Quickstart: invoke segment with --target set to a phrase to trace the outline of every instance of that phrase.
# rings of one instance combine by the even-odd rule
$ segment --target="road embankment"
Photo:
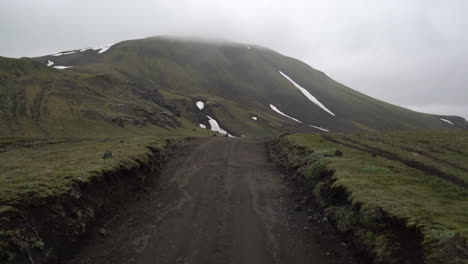
[[[468,259],[467,244],[463,235],[450,228],[449,221],[462,225],[463,221],[454,222],[456,216],[460,214],[457,206],[451,207],[450,203],[464,204],[464,190],[436,174],[432,175],[420,169],[409,167],[403,162],[380,155],[373,150],[352,147],[319,135],[285,135],[271,142],[270,151],[274,161],[287,177],[287,180],[308,198],[307,206],[316,208],[323,214],[317,218],[329,220],[346,238],[347,242],[376,263],[464,263]],[[438,213],[443,211],[447,213],[443,217]],[[438,207],[442,202],[446,205]],[[333,137],[339,140],[339,136]]]
[[[95,222],[111,215],[136,192],[140,191],[157,179],[162,168],[175,151],[176,143],[174,139],[107,140],[58,141],[51,145],[49,140],[45,144],[29,141],[15,142],[15,148],[5,148],[2,156],[11,152],[10,156],[26,157],[31,163],[20,166],[25,170],[31,168],[29,184],[26,176],[20,181],[2,186],[5,190],[2,195],[0,202],[0,263],[62,263],[63,258],[76,250],[82,237],[94,227]],[[44,168],[46,162],[40,160],[53,155],[59,155],[56,159],[47,162],[47,166],[57,166],[53,169]],[[113,156],[102,159],[102,151],[112,149]],[[2,176],[6,179],[11,179],[15,172],[6,170]],[[31,170],[46,171],[36,176]],[[106,230],[99,230],[104,236]]]

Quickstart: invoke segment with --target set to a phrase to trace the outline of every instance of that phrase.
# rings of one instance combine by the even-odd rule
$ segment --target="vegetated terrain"
[[[146,185],[146,181],[157,178],[157,172],[171,155],[173,142],[166,142],[164,138],[222,135],[213,131],[238,137],[272,137],[288,131],[315,133],[402,130],[425,130],[458,131],[448,135],[463,136],[468,124],[462,117],[419,113],[380,101],[348,88],[302,62],[260,46],[219,41],[193,40],[169,37],[153,37],[144,39],[124,41],[108,47],[76,50],[34,58],[15,59],[0,57],[0,252],[2,258],[23,258],[51,260],[70,242],[76,242],[98,216],[114,205],[124,201],[132,191]],[[444,132],[412,132],[408,134],[367,134],[343,136],[331,135],[322,144],[336,145],[343,144],[342,151],[377,155],[370,160],[393,163],[426,181],[418,182],[411,177],[407,187],[404,177],[393,182],[402,192],[408,188],[422,201],[438,192],[447,194],[446,201],[463,201],[466,187],[466,154],[458,143],[433,143],[446,138]],[[441,219],[452,219],[450,224],[440,222],[440,229],[433,225],[423,235],[446,238],[450,241],[459,241],[455,233],[465,236],[462,227],[466,220],[463,212],[457,215],[444,214]],[[359,171],[362,175],[383,176],[395,172],[379,163],[369,165]],[[384,235],[373,249],[377,255],[387,259],[393,253]],[[426,239],[424,257],[431,253],[437,239]],[[420,231],[419,225],[436,218],[435,214],[427,217],[423,217],[412,225]],[[406,207],[389,206],[395,210],[415,208],[410,195]],[[107,149],[113,154],[111,159],[102,159]],[[426,145],[412,139],[421,137],[429,141]],[[449,203],[441,209],[462,208]],[[362,185],[370,196],[375,190]],[[319,135],[309,135],[306,140],[319,139]],[[428,147],[441,145],[437,152]],[[359,177],[347,179],[358,184]],[[410,189],[420,183],[422,189]],[[43,238],[55,243],[43,244]],[[329,165],[340,163],[338,158]]]
[[[318,135],[308,134],[298,134],[283,136],[274,143],[281,164],[298,172],[289,179],[305,187],[313,196],[323,211],[350,240],[362,250],[369,253],[379,263],[468,263],[468,245],[466,239],[468,234],[468,134],[465,130],[456,132],[392,132]]]
[[[138,135],[157,134],[163,130],[192,129],[201,130],[200,125],[210,128],[208,116],[216,120],[220,127],[235,136],[274,136],[286,131],[304,132],[379,130],[418,130],[427,129],[448,130],[466,128],[467,124],[463,118],[452,116],[441,116],[419,113],[377,100],[350,89],[300,61],[280,54],[267,48],[252,45],[227,42],[215,42],[166,37],[154,37],[120,42],[104,50],[82,49],[39,57],[18,59],[0,58],[0,136],[81,136]],[[195,104],[200,100],[206,106],[200,110]],[[72,66],[66,69],[54,68],[60,66]]]
[[[170,156],[175,140],[158,137],[138,137],[117,139],[73,138],[42,139],[38,138],[0,138],[0,262],[12,259],[19,261],[26,256],[32,259],[52,258],[62,251],[71,250],[64,247],[76,242],[98,215],[123,201],[132,191],[144,186],[155,179],[154,175]]]
[[[158,148],[164,145],[164,139],[153,137],[138,137],[140,138],[110,139],[100,139],[84,138],[80,139],[70,138],[66,139],[12,138],[8,139],[2,138],[0,142],[0,172],[0,200],[2,205],[14,205],[26,202],[30,199],[42,198],[68,192],[75,182],[90,182],[95,177],[99,177],[100,171],[111,170],[120,166],[131,167],[137,165],[137,162],[145,162],[147,158],[148,147]],[[112,158],[103,158],[105,151],[111,151]]]

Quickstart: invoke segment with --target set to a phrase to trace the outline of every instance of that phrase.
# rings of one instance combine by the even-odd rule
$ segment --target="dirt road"
[[[317,243],[313,231],[304,231],[304,223],[296,213],[291,212],[291,201],[286,198],[287,188],[281,181],[281,175],[274,165],[268,161],[264,142],[247,139],[210,138],[186,143],[178,150],[178,157],[168,164],[156,186],[127,205],[117,216],[102,227],[101,234],[96,233],[87,239],[85,245],[70,263],[74,264],[85,263],[189,263],[199,264],[220,263],[258,264],[265,263],[340,263],[345,260],[337,261],[330,253]],[[353,262],[345,256],[346,263]],[[337,247],[341,247],[337,241]]]

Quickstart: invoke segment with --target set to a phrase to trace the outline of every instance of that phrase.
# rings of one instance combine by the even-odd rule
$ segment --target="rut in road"
[[[317,263],[338,263],[330,259],[329,252],[324,252],[302,226],[290,220],[289,208],[283,197],[285,186],[281,181],[281,175],[274,165],[268,161],[265,148],[265,142],[248,139],[208,138],[186,143],[178,151],[179,155],[168,164],[161,176],[158,186],[138,199],[129,203],[105,228],[111,233],[105,237],[94,235],[88,239],[81,250],[69,263],[193,263],[197,264],[220,263]]]

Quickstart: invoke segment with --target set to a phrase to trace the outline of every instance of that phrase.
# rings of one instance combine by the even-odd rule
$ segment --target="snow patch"
[[[57,69],[61,69],[59,70],[64,69],[65,69],[73,67],[74,66],[53,66],[53,68]]]
[[[202,101],[198,101],[197,103],[196,101],[196,106],[200,109],[198,110],[203,110],[204,108],[204,103]]]
[[[250,46],[247,47],[249,51],[251,48]]]
[[[93,50],[97,51],[98,50],[99,50],[99,54],[101,54],[107,51],[110,47],[114,45],[115,44],[108,44],[110,45],[106,45],[93,48]]]
[[[455,124],[450,121],[446,119],[440,118],[440,120],[450,124],[450,125],[454,125]]]
[[[216,120],[209,116],[207,116],[209,120],[209,125],[210,123],[211,129],[212,131],[217,132],[222,134],[227,135],[230,137],[234,137],[228,133],[228,132],[221,128]]]
[[[89,50],[100,51],[97,53],[101,54],[105,52],[111,48],[114,44],[107,44],[109,45],[105,45],[92,48],[84,48],[79,50],[79,52],[83,52]],[[78,50],[74,50],[75,51],[64,52],[57,53],[55,54],[50,55],[52,56],[59,56],[73,54],[77,52],[78,52]]]
[[[254,116],[251,117],[251,118],[256,121],[257,121],[258,118]]]
[[[78,52],[76,51],[70,51],[68,52],[62,52],[50,55],[52,56],[56,56],[55,57],[59,56],[72,54]]]
[[[205,125],[200,123],[199,126],[204,129],[206,129],[206,126]]]
[[[49,60],[48,61],[47,67],[48,66],[49,67],[53,65],[55,63],[53,61]]]
[[[274,111],[281,115],[293,120],[299,123],[303,123],[297,119],[287,115],[282,112],[277,108],[274,105],[270,104],[270,108]]]
[[[298,84],[288,76],[282,72],[280,70],[279,73],[289,81],[297,88],[302,92],[304,96],[305,96],[312,102],[321,108],[325,111],[334,116],[336,115],[327,108],[316,98],[312,95],[304,88]]]
[[[309,126],[320,130],[325,132],[329,132],[329,130],[316,126],[312,125],[309,125]]]

